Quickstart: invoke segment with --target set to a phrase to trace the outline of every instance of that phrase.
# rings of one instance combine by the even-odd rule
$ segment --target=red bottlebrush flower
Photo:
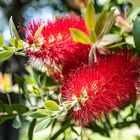
[[[76,121],[80,124],[88,125],[90,123],[95,119],[99,119],[102,115],[103,114],[107,114],[112,111],[114,110],[118,110],[120,108],[125,106],[127,102],[133,101],[136,97],[136,86],[139,84],[138,79],[138,58],[135,58],[132,54],[132,53],[124,51],[123,51],[105,56],[100,56],[97,63],[93,63],[90,65],[86,65],[70,73],[69,72],[69,76],[65,77],[62,88],[61,89],[62,97],[64,101],[72,101],[76,104],[73,108],[73,116]]]
[[[47,23],[43,29],[37,41],[39,42],[39,46],[35,49],[33,49],[34,44],[36,40],[34,40],[34,36],[35,32],[41,24],[43,22],[34,22],[28,25],[27,30],[23,31],[26,33],[27,39],[27,41],[30,45],[32,47],[27,49],[27,53],[28,55],[29,53],[30,57],[29,63],[34,66],[36,67],[40,67],[41,70],[43,66],[44,71],[47,71],[47,74],[57,79],[58,80],[62,79],[62,78],[67,72],[83,63],[87,63],[88,61],[88,55],[90,47],[89,45],[85,45],[77,43],[74,42],[70,33],[69,28],[76,28],[80,30],[81,30],[87,34],[87,31],[83,18],[76,16],[72,17],[70,16],[66,16],[68,17],[63,17],[59,18],[54,21],[50,22]]]
[[[23,33],[24,33],[26,38],[28,39],[24,40],[28,43],[30,44],[28,45],[32,45],[34,42],[34,37],[35,33],[40,26],[44,23],[46,22],[39,20],[41,21],[37,21],[33,20],[35,21],[29,22],[30,21],[26,22],[26,26],[28,27],[24,28],[21,29]]]

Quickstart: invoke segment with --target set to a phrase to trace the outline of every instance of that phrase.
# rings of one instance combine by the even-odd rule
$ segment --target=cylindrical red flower
[[[90,47],[89,45],[85,45],[77,43],[74,42],[71,35],[69,28],[76,28],[86,33],[87,35],[87,31],[83,18],[78,16],[65,16],[67,17],[62,17],[50,22],[46,23],[45,26],[42,31],[37,40],[34,37],[36,31],[40,26],[43,22],[37,21],[31,22],[33,23],[28,23],[26,29],[25,27],[24,32],[26,35],[26,41],[30,46],[31,47],[27,49],[27,53],[30,57],[29,63],[33,66],[37,68],[42,69],[47,72],[47,75],[51,76],[57,79],[58,80],[63,79],[63,76],[69,72],[72,69],[80,65],[84,64],[88,62],[88,55]]]
[[[114,110],[118,110],[120,108],[125,106],[127,102],[133,101],[136,97],[136,88],[139,83],[138,78],[139,72],[138,74],[138,69],[139,65],[138,62],[138,58],[134,57],[131,52],[123,51],[119,52],[113,53],[112,54],[104,56],[100,56],[97,63],[92,63],[91,65],[87,65],[83,66],[72,72],[64,79],[62,88],[61,89],[62,97],[63,101],[72,101],[75,105],[73,108],[73,113],[72,113],[75,120],[80,124],[88,125],[90,123],[95,119],[99,119],[103,114],[107,114],[112,111]]]

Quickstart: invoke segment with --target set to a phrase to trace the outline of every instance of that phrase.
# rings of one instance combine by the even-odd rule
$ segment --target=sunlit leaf
[[[14,53],[15,52],[7,51],[1,51],[0,54],[0,62],[4,61],[11,57]]]
[[[20,39],[16,28],[14,23],[13,20],[12,15],[9,20],[9,23],[11,36],[12,37],[14,33],[14,36],[18,39]]]
[[[38,111],[34,111],[36,112],[31,112],[33,113],[29,114],[30,117],[35,118],[42,118],[47,116],[43,114]]]
[[[30,90],[31,93],[37,96],[41,95],[40,94],[39,89],[34,86],[33,85],[32,90]]]
[[[0,34],[0,46],[3,46],[4,44],[4,40],[1,33]]]
[[[3,48],[7,51],[13,52],[14,50],[15,49],[10,46],[4,45],[3,44]]]
[[[11,38],[10,41],[11,45],[14,47],[19,48],[23,48],[23,45],[21,40],[15,38]]]
[[[51,113],[45,109],[38,109],[38,112],[44,115],[51,116]]]
[[[49,100],[44,103],[44,107],[51,111],[58,111],[59,109],[59,107],[57,103],[52,100]]]
[[[96,35],[95,31],[92,31],[91,29],[90,34],[90,39],[93,44],[96,42]]]
[[[80,43],[85,44],[89,44],[90,42],[90,40],[88,36],[83,32],[79,30],[74,28],[70,28],[70,31],[72,35],[74,41]]]
[[[88,31],[90,32],[91,30],[94,31],[95,27],[95,12],[94,5],[92,0],[89,0],[89,2],[86,8],[85,21]]]
[[[70,103],[66,105],[66,109],[68,110],[71,109],[72,105],[71,103]]]
[[[134,39],[136,50],[137,48],[138,53],[140,53],[140,38],[139,40],[140,34],[140,17],[137,17],[135,21],[134,20],[133,33]]]

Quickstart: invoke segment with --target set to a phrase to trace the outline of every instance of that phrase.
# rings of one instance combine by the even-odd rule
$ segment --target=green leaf
[[[25,53],[19,52],[15,52],[15,55],[24,56],[25,56]]]
[[[31,93],[37,96],[41,95],[40,94],[39,89],[34,86],[32,86],[32,89],[30,91]]]
[[[94,31],[95,27],[95,12],[94,5],[92,0],[89,0],[89,2],[86,8],[85,21],[87,28],[90,34],[90,31]]]
[[[28,140],[33,140],[33,134],[36,123],[36,119],[33,119],[29,127],[28,136]]]
[[[2,116],[1,114],[0,120],[0,124],[8,120],[14,119],[16,116],[15,114],[9,114],[11,115],[7,114],[9,115],[7,115]],[[2,112],[1,111],[1,113],[2,113]]]
[[[35,33],[34,38],[37,39],[42,31],[45,25],[46,24],[42,24],[37,30]]]
[[[110,30],[113,25],[115,21],[114,10],[113,10],[109,12],[108,15],[106,22],[106,24],[104,28],[105,28],[105,30],[104,34],[105,34]]]
[[[9,20],[9,23],[11,36],[11,38],[13,33],[17,40],[18,39],[19,40],[20,39],[16,28],[14,23],[13,20],[12,15]]]
[[[96,35],[95,31],[90,31],[90,39],[93,44],[95,44],[96,40]]]
[[[80,43],[85,44],[89,44],[90,42],[90,40],[88,36],[83,32],[79,30],[74,28],[70,28],[70,31],[72,35],[74,41]]]
[[[13,47],[19,48],[23,48],[23,46],[22,41],[16,38],[12,38],[11,37],[10,42]]]
[[[70,103],[66,105],[66,109],[69,110],[71,109],[72,105],[71,103]]]
[[[33,118],[42,118],[47,116],[43,114],[38,111],[34,111],[36,112],[31,113],[29,116]]]
[[[53,86],[57,86],[61,84],[57,82],[59,81],[57,81],[50,77],[45,76],[47,75],[41,74],[43,75],[39,75],[38,80],[39,87],[41,87],[43,89],[48,89],[46,88]]]
[[[53,119],[51,118],[46,118],[38,122],[35,128],[35,132],[38,132],[50,126],[50,125],[53,121]]]
[[[106,46],[106,48],[111,49],[112,48],[121,47],[121,46],[126,44],[126,42],[121,42],[110,46]]]
[[[15,52],[7,51],[1,51],[0,54],[0,62],[4,61],[11,57],[14,53]]]
[[[115,21],[114,12],[114,10],[113,10],[111,11],[107,14],[106,20],[103,22],[105,22],[103,27],[101,31],[100,32],[100,36],[99,34],[97,40],[101,40],[106,33],[110,30]],[[97,32],[97,31],[96,30],[96,32]]]
[[[19,87],[23,89],[24,87],[24,81],[18,74],[14,74],[14,77],[15,81],[19,86]]]
[[[14,48],[10,47],[12,46],[3,45],[3,47],[6,51],[13,52],[14,52]]]
[[[140,37],[139,39],[140,35],[140,17],[137,17],[134,22],[133,31],[134,40],[136,49],[138,52],[139,54],[140,52]]]
[[[17,111],[19,113],[17,114],[22,114],[27,112],[29,110],[26,106],[19,104],[12,104],[11,106],[10,104],[10,109],[13,111]]]
[[[108,15],[106,10],[102,12],[98,18],[95,26],[95,29],[97,40],[101,37],[101,34],[103,30],[106,23],[107,18],[107,14]]]
[[[0,46],[3,46],[4,44],[4,40],[1,33],[0,34]]]
[[[116,34],[106,34],[108,35],[104,35],[104,36],[99,44],[101,46],[105,46],[113,44],[121,41],[122,37],[121,39],[120,35]]]
[[[20,115],[27,112],[28,110],[28,108],[26,106],[18,104],[14,104],[10,105],[8,104],[4,104],[1,100],[0,102],[0,110],[1,114],[0,119],[0,123],[2,123],[6,121],[12,119],[16,119],[14,118],[18,115]]]
[[[51,111],[58,111],[59,109],[59,107],[57,103],[51,100],[49,100],[44,103],[44,107]]]
[[[18,113],[18,115],[21,114],[25,113],[29,110],[28,109],[26,106],[18,104],[14,104],[10,105],[6,104],[2,104],[2,108],[1,106],[0,109],[2,112],[7,112],[9,114],[13,114],[14,111],[16,116]]]
[[[51,116],[52,114],[48,111],[45,109],[38,109],[38,112],[44,115]]]
[[[58,136],[64,132],[69,126],[70,128],[70,125],[71,119],[68,119],[62,123],[61,127],[51,138],[51,140],[56,140]]]
[[[140,6],[140,1],[138,0],[125,0],[127,1],[138,6]]]
[[[73,132],[78,136],[80,136],[76,130],[72,127],[71,128],[72,133]]]

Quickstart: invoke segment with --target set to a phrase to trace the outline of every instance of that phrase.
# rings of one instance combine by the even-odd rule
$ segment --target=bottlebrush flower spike
[[[134,101],[136,97],[136,87],[140,84],[138,80],[138,66],[139,66],[138,62],[138,58],[134,57],[131,52],[123,51],[119,52],[104,56],[100,56],[97,63],[93,63],[90,65],[86,65],[70,73],[69,76],[65,77],[63,84],[64,84],[62,88],[61,89],[62,97],[63,101],[72,101],[76,104],[73,108],[73,116],[76,121],[80,124],[84,125],[88,125],[90,123],[95,119],[99,119],[103,114],[107,114],[112,111],[114,110],[118,110],[120,108],[125,106],[127,102]]]
[[[29,44],[31,47],[27,49],[27,53],[30,57],[29,63],[34,67],[42,69],[47,72],[48,75],[53,77],[57,79],[58,80],[62,79],[62,78],[70,69],[74,68],[83,63],[87,63],[88,59],[88,55],[90,47],[89,45],[84,45],[79,43],[75,43],[72,38],[69,28],[76,28],[83,31],[87,35],[87,31],[83,18],[77,16],[71,17],[73,16],[65,16],[67,17],[62,17],[55,20],[51,22],[46,23],[44,27],[37,40],[33,39],[36,31],[40,26],[43,22],[36,22],[28,23],[28,25],[24,30],[25,35],[26,33],[26,39]]]

